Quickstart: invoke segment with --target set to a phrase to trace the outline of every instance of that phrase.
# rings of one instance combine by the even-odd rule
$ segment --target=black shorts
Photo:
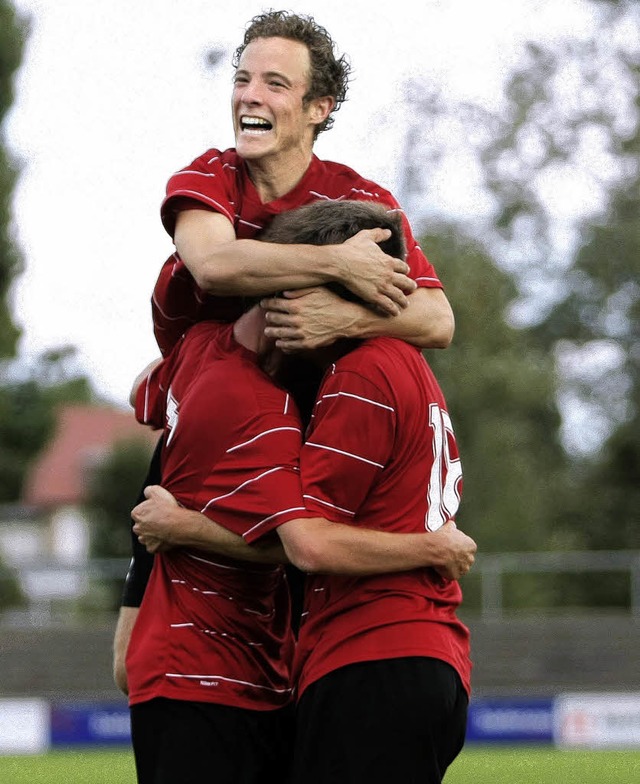
[[[272,711],[255,711],[211,703],[182,701],[159,698],[131,706],[131,729],[138,784],[264,784],[268,781],[286,781],[290,762],[293,732],[293,708],[285,708]]]
[[[298,704],[292,784],[389,784],[393,782],[404,784],[440,784],[448,766],[461,751],[465,739],[468,698],[457,672],[445,662],[427,657],[410,657],[359,663],[341,668],[323,677],[306,689]]]

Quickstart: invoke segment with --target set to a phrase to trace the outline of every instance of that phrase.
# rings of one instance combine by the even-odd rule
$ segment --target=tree
[[[456,315],[456,334],[453,344],[445,351],[429,351],[426,355],[444,390],[460,447],[463,466],[464,489],[459,522],[479,543],[482,552],[547,549],[554,540],[555,507],[565,468],[565,458],[559,438],[560,418],[555,399],[555,375],[552,355],[532,343],[528,332],[509,325],[504,317],[517,293],[514,283],[474,241],[461,239],[459,228],[450,229],[421,239],[438,271]]]
[[[129,557],[131,553],[130,524],[130,513],[135,503],[148,468],[151,452],[148,442],[140,439],[131,439],[117,443],[104,461],[95,467],[91,477],[88,499],[86,503],[86,511],[92,522],[91,556],[99,558]]]
[[[91,524],[90,554],[92,558],[129,558],[131,554],[131,522],[130,513],[137,500],[141,486],[148,469],[151,451],[148,442],[140,439],[129,439],[117,443],[106,458],[95,467],[91,475],[88,498],[85,504],[85,512]],[[97,581],[93,587],[93,610],[97,606],[105,606],[110,610],[117,610],[120,605],[124,577],[124,572],[113,579]]]
[[[17,173],[17,166],[7,150],[4,139],[0,136],[0,358],[15,355],[19,334],[19,330],[13,321],[8,300],[9,290],[14,279],[22,270],[23,265],[20,253],[13,239],[11,229],[11,199]],[[0,0],[0,128],[13,102],[13,77],[20,64],[28,29],[27,23],[17,15],[11,4],[4,0]]]
[[[454,216],[456,232],[473,236],[500,269],[507,272],[518,290],[506,314],[509,323],[519,326],[531,366],[556,358],[557,400],[563,411],[563,441],[573,470],[554,491],[555,504],[550,517],[559,525],[556,540],[575,547],[639,547],[632,520],[637,490],[640,397],[638,312],[640,308],[640,51],[640,5],[630,1],[584,2],[595,21],[589,35],[583,30],[562,40],[529,41],[506,83],[502,103],[495,108],[464,103],[451,106],[437,89],[409,84],[413,121],[408,125],[407,142],[430,150],[429,155],[410,158],[428,166],[423,172],[414,163],[403,178],[407,201],[415,207],[419,196],[431,206],[420,215],[435,227],[443,214],[436,209],[437,182],[444,164],[453,157],[468,163],[465,182],[477,181],[478,211]],[[450,369],[453,380],[459,372],[459,363]],[[470,266],[460,272],[462,276],[473,274]],[[455,308],[465,307],[463,297]],[[519,505],[524,511],[528,496]]]
[[[79,373],[72,361],[76,350],[68,346],[66,349],[46,352],[38,359],[32,368],[23,368],[20,376],[14,372],[14,377],[0,387],[0,503],[12,502],[20,499],[25,474],[32,461],[46,444],[54,431],[56,411],[59,404],[65,402],[91,402],[95,397],[88,379]]]

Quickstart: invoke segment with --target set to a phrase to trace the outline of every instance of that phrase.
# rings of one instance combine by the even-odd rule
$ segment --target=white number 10
[[[433,402],[429,410],[429,424],[432,430],[433,460],[427,495],[428,506],[424,524],[428,530],[434,531],[441,527],[447,520],[454,516],[458,508],[460,500],[459,482],[462,476],[462,467],[459,457],[452,458],[450,454],[450,443],[455,443],[455,438],[449,414]]]

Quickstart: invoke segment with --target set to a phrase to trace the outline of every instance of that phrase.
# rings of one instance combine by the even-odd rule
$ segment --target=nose
[[[260,104],[263,102],[262,89],[260,85],[255,79],[240,86],[238,99],[244,104],[253,105]]]

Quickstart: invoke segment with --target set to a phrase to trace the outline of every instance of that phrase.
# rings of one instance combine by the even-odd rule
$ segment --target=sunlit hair
[[[309,78],[309,87],[304,97],[305,104],[314,99],[330,96],[334,99],[335,105],[328,117],[315,128],[315,136],[332,127],[334,120],[333,115],[345,100],[351,68],[345,55],[337,57],[333,40],[325,28],[317,24],[311,16],[295,14],[287,11],[271,11],[255,16],[248,24],[245,31],[243,42],[235,51],[232,62],[233,66],[237,69],[243,52],[248,44],[258,38],[279,37],[299,42],[305,45],[309,51],[311,67]]]

